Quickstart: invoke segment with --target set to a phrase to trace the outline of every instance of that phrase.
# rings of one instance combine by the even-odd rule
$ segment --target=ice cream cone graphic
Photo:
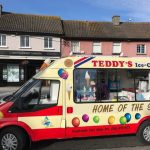
[[[67,90],[69,101],[71,97],[71,95],[72,87],[69,83],[67,86]]]
[[[42,65],[41,64],[40,70],[42,70],[48,67],[51,61],[50,59],[46,59]]]
[[[90,79],[86,79],[87,87],[90,85]]]
[[[71,91],[68,91],[68,95],[69,101],[71,96]]]
[[[85,74],[85,79],[87,84],[87,88],[90,84],[90,76],[87,70]]]

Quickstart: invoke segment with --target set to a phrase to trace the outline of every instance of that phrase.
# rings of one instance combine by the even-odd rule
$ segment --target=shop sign
[[[59,57],[60,56],[60,52],[48,52],[34,51],[22,51],[16,50],[18,51],[14,50],[15,51],[11,50],[0,50],[0,55],[4,55],[17,56],[58,56]]]

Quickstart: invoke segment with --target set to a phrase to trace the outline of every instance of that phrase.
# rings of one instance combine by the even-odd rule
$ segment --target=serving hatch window
[[[75,97],[75,101],[78,102],[97,101],[98,100],[96,95],[97,89],[97,85],[98,87],[97,82],[98,84],[97,75],[97,70],[91,69],[76,69],[74,73],[74,82],[75,88],[74,86],[75,90],[74,93]]]
[[[128,101],[143,101],[150,100],[150,96],[149,92],[150,88],[149,82],[150,84],[150,70],[141,70],[121,69],[75,69],[74,72],[74,101],[77,102],[106,102]]]

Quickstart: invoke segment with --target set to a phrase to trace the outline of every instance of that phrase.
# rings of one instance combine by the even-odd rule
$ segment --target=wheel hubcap
[[[5,150],[16,150],[18,145],[17,139],[15,135],[9,133],[5,134],[2,138],[1,145],[2,143],[2,148]]]
[[[143,136],[146,141],[150,142],[150,126],[148,126],[144,129],[143,134]]]

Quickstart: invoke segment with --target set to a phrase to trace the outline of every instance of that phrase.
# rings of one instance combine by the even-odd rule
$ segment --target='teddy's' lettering
[[[124,67],[126,64],[128,67],[132,67],[132,62],[130,61],[124,62],[126,61],[105,61],[99,60],[101,61],[93,60],[92,63],[93,63],[93,67]]]

